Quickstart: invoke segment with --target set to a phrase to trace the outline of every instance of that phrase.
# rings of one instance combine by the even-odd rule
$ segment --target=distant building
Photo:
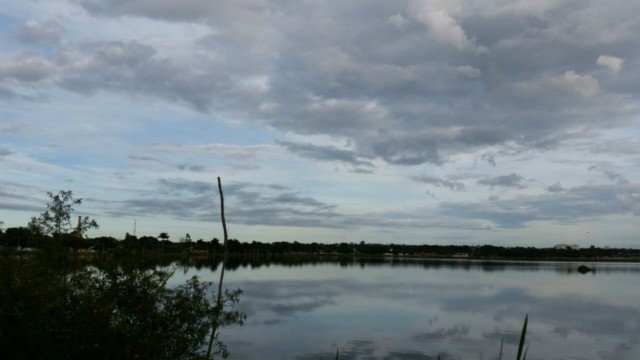
[[[557,250],[579,250],[579,245],[575,244],[559,244],[555,246],[556,251]]]

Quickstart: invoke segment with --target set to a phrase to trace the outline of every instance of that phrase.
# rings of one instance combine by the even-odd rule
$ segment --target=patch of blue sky
[[[35,155],[35,157],[38,161],[49,164],[54,165],[67,169],[75,169],[83,166],[95,164],[96,160],[95,156],[81,149],[77,149],[77,151],[70,151],[58,152],[58,151],[43,153]],[[109,159],[101,156],[100,161],[100,167],[109,167],[110,163]],[[115,167],[116,163],[110,165]]]
[[[151,114],[145,114],[146,119],[138,124],[139,128],[136,133],[142,136],[152,143],[158,143],[188,145],[224,144],[242,145],[240,146],[270,143],[274,142],[274,135],[265,129],[253,128],[226,123],[216,119],[216,115],[193,115],[161,110],[161,113]],[[156,114],[160,116],[153,118],[147,118]]]
[[[0,148],[2,148],[14,152],[24,146],[24,140],[19,138],[12,134],[0,132]]]
[[[7,56],[22,54],[28,54],[34,56],[40,56],[49,59],[53,59],[56,55],[57,47],[53,44],[45,42],[35,42],[27,43],[20,38],[24,26],[28,19],[7,16],[0,13],[0,52]]]
[[[24,19],[9,15],[5,13],[0,13],[0,35],[0,39],[3,39],[0,42],[0,50],[9,52],[21,49],[20,48],[15,40],[15,36],[20,30],[25,21]]]
[[[20,52],[25,52],[33,56],[41,57],[47,60],[52,62],[56,62],[56,58],[59,54],[58,49],[54,44],[47,43],[41,42],[43,43],[31,44],[28,46],[21,45]]]
[[[126,100],[127,94],[99,93],[90,97],[62,91],[56,91],[56,103],[73,104],[64,109],[71,116],[82,122],[89,123],[93,131],[108,133],[112,136],[121,137],[140,145],[162,144],[199,145],[215,143],[242,145],[248,145],[272,143],[275,136],[273,132],[265,128],[242,126],[223,121],[215,114],[204,114],[178,107],[171,104],[164,104],[144,98],[137,98]],[[122,100],[127,103],[123,106]]]

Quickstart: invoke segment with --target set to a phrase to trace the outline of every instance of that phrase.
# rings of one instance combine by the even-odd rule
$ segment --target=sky
[[[193,0],[3,0],[0,9],[0,219],[6,227],[23,226],[45,209],[48,191],[70,190],[83,201],[74,214],[94,217],[101,226],[88,236],[156,235],[166,231],[174,242],[189,233],[192,239],[222,238],[217,177],[222,179],[229,236],[244,241],[344,242],[524,246],[552,246],[559,243],[640,248],[640,2],[633,0],[399,0],[341,1]]]

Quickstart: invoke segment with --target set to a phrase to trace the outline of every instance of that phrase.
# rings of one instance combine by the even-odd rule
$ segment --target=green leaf
[[[522,351],[523,351],[526,334],[527,329],[528,317],[528,313],[526,316],[520,338],[517,356],[517,360],[521,360]]]

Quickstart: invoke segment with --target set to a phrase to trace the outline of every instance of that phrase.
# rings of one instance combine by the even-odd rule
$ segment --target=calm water
[[[354,261],[309,263],[296,265],[270,264],[240,266],[225,273],[227,288],[242,288],[241,309],[249,315],[244,327],[223,328],[222,337],[231,352],[231,359],[333,359],[338,346],[341,359],[436,359],[438,354],[444,359],[496,359],[504,338],[504,359],[515,359],[517,344],[525,315],[529,314],[528,359],[640,359],[640,264],[604,263],[588,263],[596,272],[583,275],[577,272],[578,263],[548,262],[390,261],[374,262]],[[193,275],[215,282],[220,275],[208,268],[182,267],[174,275],[173,284]]]

